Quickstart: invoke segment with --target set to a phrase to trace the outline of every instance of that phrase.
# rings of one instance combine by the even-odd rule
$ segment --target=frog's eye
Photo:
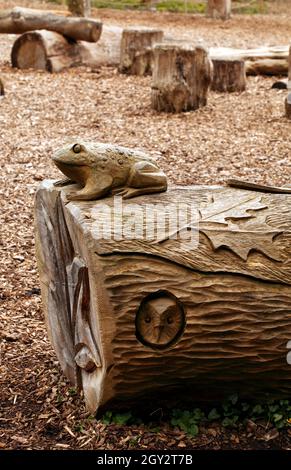
[[[81,151],[81,145],[79,144],[75,144],[72,148],[73,152],[76,153],[80,153]]]

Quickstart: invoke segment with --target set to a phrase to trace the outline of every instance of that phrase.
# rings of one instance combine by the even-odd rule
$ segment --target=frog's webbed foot
[[[128,199],[142,195],[162,192],[166,190],[164,185],[160,186],[158,186],[139,188],[120,188],[119,192],[115,191],[115,195],[122,196],[124,200],[125,199]]]
[[[54,186],[57,187],[62,187],[67,185],[74,184],[75,182],[68,178],[63,178],[65,179],[59,180],[53,183]]]

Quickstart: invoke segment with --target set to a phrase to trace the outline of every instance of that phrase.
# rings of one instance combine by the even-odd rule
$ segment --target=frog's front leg
[[[67,198],[69,201],[80,200],[95,200],[105,196],[110,190],[112,185],[113,179],[110,175],[102,175],[100,178],[94,177],[87,181],[85,187],[81,190],[73,193],[67,194]]]
[[[124,199],[126,199],[145,194],[155,193],[162,192],[167,190],[167,180],[166,176],[162,170],[152,163],[147,161],[142,161],[134,164],[130,171],[129,177],[126,184],[126,187],[122,188],[116,194],[123,196]]]

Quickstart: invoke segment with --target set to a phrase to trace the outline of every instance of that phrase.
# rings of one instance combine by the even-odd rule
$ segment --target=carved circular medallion
[[[138,340],[145,345],[154,348],[160,349],[167,348],[175,342],[182,336],[186,324],[184,309],[182,303],[172,294],[166,291],[158,291],[149,295],[142,300],[141,304],[136,316],[136,335]]]

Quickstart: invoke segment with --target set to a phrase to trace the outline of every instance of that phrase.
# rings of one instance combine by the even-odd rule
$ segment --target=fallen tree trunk
[[[218,48],[210,48],[209,52],[211,60],[221,60],[226,57],[229,60],[243,60],[246,62],[245,66],[247,75],[256,75],[260,74],[265,75],[286,75],[288,70],[288,60],[289,50],[287,46],[279,46],[277,47],[264,47],[256,49],[248,49]]]
[[[243,398],[289,397],[291,392],[291,367],[287,362],[287,344],[291,339],[291,294],[290,195],[261,192],[224,187],[173,187],[168,192],[143,196],[116,204],[113,197],[90,202],[74,201],[68,203],[66,197],[76,186],[59,189],[50,180],[42,183],[36,194],[37,255],[45,313],[50,337],[63,370],[69,379],[83,390],[87,405],[91,412],[120,403],[128,408],[132,403],[143,403],[143,407],[160,402],[216,400],[237,393]],[[178,213],[181,204],[186,205],[192,215],[174,236],[166,222],[170,214]],[[128,219],[133,202],[140,208],[136,219],[142,228],[137,237],[128,236]],[[183,233],[194,236],[195,245],[181,237]],[[199,226],[191,209],[193,204],[200,215]],[[164,236],[160,237],[156,230],[162,230],[162,220],[165,228]],[[153,237],[149,237],[147,230],[153,224]],[[147,204],[153,205],[155,212],[149,210]]]
[[[224,47],[220,47],[218,48],[214,47],[209,49],[209,53],[211,58],[218,58],[222,57],[235,58],[240,58],[246,60],[274,59],[288,59],[289,53],[289,46],[276,46],[274,47],[264,47],[253,49],[239,49]]]
[[[276,75],[287,75],[288,71],[288,59],[261,59],[259,60],[248,60],[245,62],[246,72],[247,75],[267,75],[271,76]]]
[[[16,7],[11,10],[7,10],[0,12],[0,33],[21,34],[29,31],[42,30],[42,29],[59,33],[74,40],[80,40],[90,42],[97,42],[100,37],[102,29],[102,23],[99,21],[86,18],[77,18],[60,16],[44,11]]]

